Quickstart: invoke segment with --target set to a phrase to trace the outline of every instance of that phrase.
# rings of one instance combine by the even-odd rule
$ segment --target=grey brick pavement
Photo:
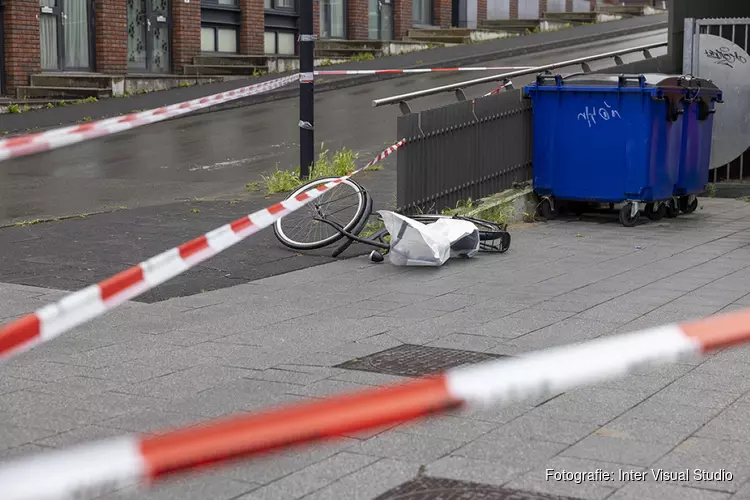
[[[517,228],[511,252],[502,256],[482,255],[468,262],[450,262],[441,269],[401,269],[354,258],[221,290],[150,305],[131,303],[0,366],[0,459],[130,432],[152,432],[174,425],[190,425],[204,419],[398,381],[399,377],[332,368],[336,364],[405,343],[515,355],[542,348],[750,306],[750,203],[706,199],[696,214],[630,229],[588,221],[559,221]],[[414,477],[421,468],[426,474],[591,499],[750,499],[750,348],[740,347],[707,357],[636,374],[593,387],[580,388],[544,401],[528,401],[505,407],[456,412],[422,422],[359,433],[334,442],[277,453],[263,459],[241,462],[195,476],[177,478],[155,491],[129,493],[121,498],[150,500],[370,499]],[[61,296],[60,292],[17,285],[0,285],[0,319],[15,318]],[[546,480],[546,471],[646,471],[644,480],[566,482]],[[649,474],[655,468],[725,470],[733,473],[733,481],[655,481]]]

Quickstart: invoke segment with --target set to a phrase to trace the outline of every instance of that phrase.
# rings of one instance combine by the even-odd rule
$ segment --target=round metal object
[[[750,147],[750,55],[741,47],[729,40],[715,35],[701,34],[699,42],[698,71],[696,76],[711,80],[723,93],[724,104],[717,104],[714,118],[712,151],[710,169],[720,167],[736,159]]]

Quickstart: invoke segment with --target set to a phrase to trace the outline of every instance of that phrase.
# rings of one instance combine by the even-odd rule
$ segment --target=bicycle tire
[[[319,249],[327,246],[340,240],[344,235],[338,232],[327,237],[316,241],[304,242],[297,241],[291,238],[284,229],[283,225],[286,217],[283,217],[274,223],[273,228],[276,237],[283,245],[296,250],[310,250]],[[331,190],[336,190],[345,187],[352,189],[357,197],[357,208],[355,214],[350,221],[343,225],[344,229],[350,232],[361,220],[366,208],[366,193],[363,187],[351,179],[344,179],[340,184]],[[289,195],[287,199],[293,198],[317,186],[322,185],[337,179],[337,177],[325,177],[313,180],[298,188]],[[309,217],[312,222],[315,215],[311,212]],[[315,204],[315,200],[308,203]],[[304,206],[298,210],[305,210]],[[318,224],[322,224],[318,221],[314,222]]]
[[[361,231],[366,227],[369,218],[372,213],[373,205],[372,197],[365,191],[365,209],[357,224],[348,232],[358,237]],[[350,247],[355,241],[347,237],[345,242],[343,243],[333,252],[332,257],[336,258]]]

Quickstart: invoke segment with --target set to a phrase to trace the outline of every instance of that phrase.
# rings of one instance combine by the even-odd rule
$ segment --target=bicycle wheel
[[[309,250],[322,248],[335,242],[342,238],[343,234],[330,225],[314,219],[318,218],[331,220],[349,231],[359,223],[365,211],[366,205],[366,191],[357,183],[349,179],[345,179],[338,185],[318,197],[296,211],[283,217],[274,223],[273,229],[278,240],[287,247],[298,250]],[[309,190],[337,179],[336,177],[327,177],[313,180],[294,191],[288,198],[293,198]]]

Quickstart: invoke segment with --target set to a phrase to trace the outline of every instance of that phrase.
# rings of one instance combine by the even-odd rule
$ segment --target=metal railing
[[[523,98],[521,90],[515,90],[507,85],[503,91],[468,100],[459,88],[478,81],[472,81],[395,97],[380,105],[400,103],[403,114],[397,118],[397,137],[406,139],[408,147],[400,149],[397,154],[397,209],[403,213],[432,212],[455,207],[459,201],[474,200],[512,188],[516,184],[532,179],[533,139],[531,102]],[[624,63],[618,55],[654,48],[650,45],[607,54],[618,58],[615,66],[598,70],[593,73],[616,73],[618,67],[628,73],[672,73],[669,56],[650,57],[636,62]],[[457,89],[458,101],[444,106],[412,113],[404,99],[411,99]],[[586,58],[543,66],[530,71],[519,71],[496,77],[479,79],[482,84],[500,78],[507,80],[511,76],[533,73],[585,63],[596,59]],[[586,65],[583,72],[591,72],[591,68]]]
[[[654,58],[650,51],[657,48],[667,47],[668,42],[659,42],[650,44],[573,59],[522,70],[470,80],[395,96],[373,100],[373,107],[388,105],[399,104],[405,114],[411,112],[408,106],[407,101],[442,93],[454,91],[458,100],[462,101],[466,99],[463,88],[481,84],[503,81],[507,81],[515,77],[548,71],[571,66],[581,65],[583,72],[592,72],[588,63],[603,59],[614,58],[615,64],[620,65],[625,64],[620,56],[641,52],[647,60]]]
[[[531,102],[522,98],[520,90],[512,90],[452,104],[431,110],[403,115],[398,118],[398,136],[406,139],[408,147],[399,149],[397,156],[397,207],[402,213],[431,212],[455,207],[459,200],[476,199],[508,189],[514,184],[531,178],[532,140],[532,121]]]

